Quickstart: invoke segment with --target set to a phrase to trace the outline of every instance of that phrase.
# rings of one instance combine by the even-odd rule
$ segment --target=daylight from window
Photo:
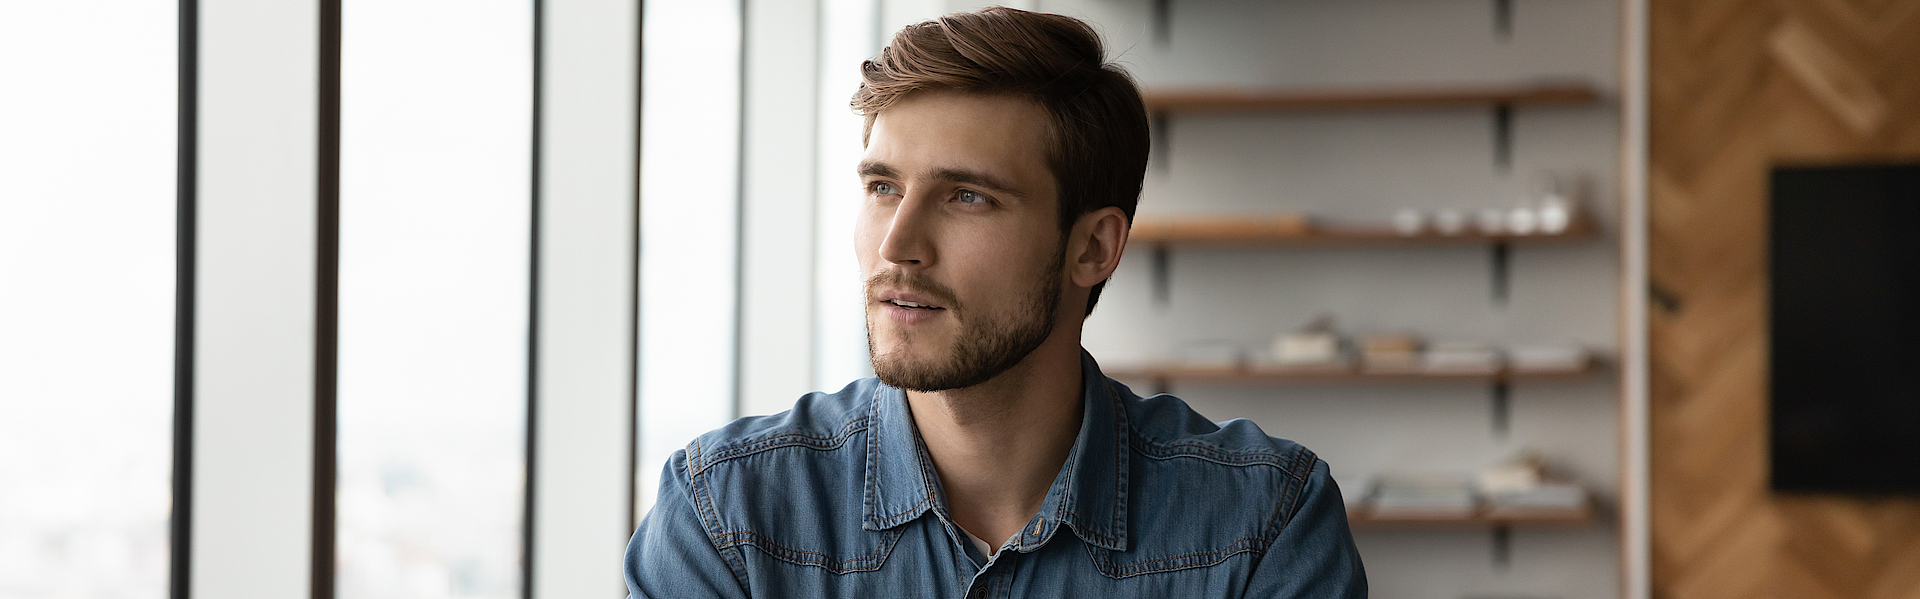
[[[344,3],[343,24],[339,381],[338,592],[342,599],[510,598],[520,596],[530,226],[532,5],[522,1],[382,0]]]
[[[156,599],[167,595],[173,388],[177,48],[175,3],[76,0],[0,3],[0,107],[0,279],[6,287],[0,294],[0,596],[8,599],[101,598]]]

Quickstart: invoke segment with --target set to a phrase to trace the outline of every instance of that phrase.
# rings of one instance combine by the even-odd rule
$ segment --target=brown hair
[[[862,63],[863,82],[850,103],[866,120],[863,144],[878,114],[912,92],[936,90],[1009,95],[1034,100],[1049,117],[1047,160],[1057,186],[1059,225],[1064,238],[1081,215],[1109,206],[1121,207],[1130,226],[1142,186],[1150,142],[1145,108],[1136,84],[1122,68],[1106,61],[1099,35],[1087,24],[1074,18],[995,6],[972,12],[951,14],[902,28],[876,58]],[[1104,285],[1104,280],[1092,289],[1086,309],[1089,315]]]

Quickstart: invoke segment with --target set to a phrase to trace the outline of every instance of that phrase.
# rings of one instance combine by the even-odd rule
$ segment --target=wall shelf
[[[1593,525],[1597,520],[1593,502],[1590,497],[1581,507],[1574,509],[1544,509],[1504,510],[1494,507],[1482,506],[1466,515],[1377,514],[1368,507],[1352,508],[1348,510],[1349,527],[1356,531],[1417,531],[1490,529],[1492,535],[1491,542],[1492,560],[1496,567],[1504,569],[1510,566],[1512,557],[1512,529],[1517,528],[1579,528]]]
[[[1219,367],[1195,367],[1171,365],[1107,369],[1106,374],[1112,378],[1126,380],[1152,380],[1164,387],[1164,383],[1173,380],[1208,382],[1266,383],[1271,384],[1323,382],[1507,382],[1527,380],[1568,380],[1586,377],[1598,371],[1600,366],[1596,360],[1590,360],[1586,366],[1576,369],[1539,370],[1503,368],[1492,371],[1442,371],[1370,369],[1354,366],[1283,367],[1279,366]]]
[[[1590,503],[1580,509],[1554,510],[1533,510],[1502,512],[1495,508],[1480,508],[1467,515],[1441,515],[1433,516],[1411,515],[1377,515],[1368,508],[1349,509],[1348,517],[1351,528],[1358,530],[1390,530],[1463,529],[1493,527],[1525,527],[1529,528],[1578,527],[1590,525],[1596,520],[1596,511]]]
[[[1138,243],[1151,248],[1152,279],[1156,300],[1164,306],[1170,297],[1170,247],[1177,246],[1294,246],[1443,245],[1486,244],[1490,249],[1490,276],[1493,297],[1497,304],[1504,304],[1508,293],[1508,266],[1512,244],[1521,243],[1574,241],[1594,237],[1597,229],[1590,217],[1576,211],[1565,229],[1551,233],[1509,234],[1489,234],[1469,228],[1452,234],[1445,234],[1429,229],[1411,234],[1402,233],[1386,226],[1316,226],[1308,216],[1296,213],[1282,213],[1256,216],[1231,216],[1140,219],[1132,225],[1128,244]]]
[[[1491,371],[1443,371],[1370,369],[1350,365],[1302,367],[1259,366],[1199,367],[1176,365],[1109,368],[1103,372],[1114,379],[1147,383],[1154,394],[1170,392],[1174,381],[1240,384],[1440,383],[1455,382],[1486,384],[1489,389],[1491,429],[1504,439],[1511,421],[1511,387],[1515,381],[1571,381],[1585,378],[1599,371],[1602,365],[1599,358],[1590,357],[1582,367],[1565,369],[1517,369],[1504,367]]]
[[[1533,84],[1470,86],[1383,88],[1311,88],[1254,90],[1250,89],[1206,88],[1150,90],[1144,94],[1147,109],[1152,112],[1241,112],[1392,108],[1405,107],[1581,105],[1596,102],[1600,93],[1591,85],[1574,81]]]
[[[1305,216],[1298,213],[1261,216],[1192,217],[1178,218],[1142,218],[1133,224],[1128,242],[1161,246],[1184,245],[1257,245],[1280,246],[1359,245],[1523,243],[1571,241],[1592,238],[1596,231],[1591,219],[1582,217],[1573,218],[1565,230],[1555,233],[1511,234],[1486,234],[1469,228],[1456,234],[1444,234],[1428,230],[1409,235],[1385,226],[1316,226]]]
[[[1163,155],[1160,162],[1164,167],[1169,125],[1168,115],[1176,113],[1222,113],[1475,106],[1491,108],[1495,166],[1503,170],[1510,168],[1513,145],[1513,110],[1522,106],[1570,106],[1594,104],[1601,96],[1594,86],[1583,82],[1553,81],[1527,84],[1386,88],[1337,87],[1282,89],[1191,88],[1154,90],[1143,94],[1146,107],[1155,124],[1156,138],[1154,146]]]

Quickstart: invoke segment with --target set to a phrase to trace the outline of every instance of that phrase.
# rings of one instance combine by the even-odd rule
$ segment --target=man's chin
[[[876,377],[890,386],[907,390],[926,392],[947,390],[954,387],[951,361],[941,356],[929,356],[917,355],[910,352],[895,351],[871,356]]]

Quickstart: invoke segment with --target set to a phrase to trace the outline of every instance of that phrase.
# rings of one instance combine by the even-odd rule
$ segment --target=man
[[[657,503],[633,537],[626,558],[627,581],[633,597],[1365,597],[1364,575],[1329,468],[1309,451],[1240,419],[1216,426],[1170,395],[1141,399],[1105,376],[1080,346],[1082,323],[1123,254],[1147,159],[1147,119],[1138,91],[1123,70],[1106,64],[1097,34],[1078,20],[996,7],[909,26],[863,69],[864,81],[852,104],[867,120],[866,155],[857,167],[866,193],[853,241],[865,284],[870,353],[877,377],[854,382],[838,392],[809,394],[783,414],[743,419],[698,438],[672,457],[662,478]]]

